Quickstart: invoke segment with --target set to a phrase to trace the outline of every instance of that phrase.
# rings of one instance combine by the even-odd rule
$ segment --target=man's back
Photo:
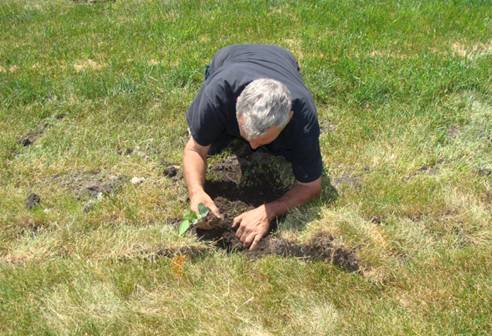
[[[293,118],[277,139],[265,146],[272,152],[283,156],[292,163],[297,181],[306,182],[311,181],[319,177],[321,173],[321,157],[319,151],[319,127],[316,116],[316,109],[311,94],[305,85],[299,72],[299,67],[293,55],[287,50],[277,46],[269,45],[232,45],[219,50],[215,55],[207,70],[206,79],[199,93],[187,112],[187,118],[191,133],[195,141],[203,146],[212,144],[225,134],[234,137],[241,137],[236,117],[236,104],[237,98],[248,84],[257,79],[266,78],[277,80],[287,86],[292,96],[292,104]]]
[[[184,149],[183,162],[183,173],[189,192],[191,208],[196,212],[200,203],[210,209],[215,216],[221,217],[220,211],[204,189],[207,157],[211,154],[210,149],[233,137],[240,137],[247,141],[252,149],[266,147],[270,152],[284,156],[292,165],[294,175],[297,181],[282,197],[242,213],[234,218],[233,225],[236,229],[235,235],[245,246],[254,249],[262,237],[267,234],[273,219],[300,205],[320,195],[322,188],[321,184],[322,164],[319,145],[319,127],[313,100],[300,75],[298,65],[291,53],[277,46],[255,45],[234,45],[220,50],[214,57],[206,72],[206,79],[200,91],[190,107],[186,115],[191,136]]]

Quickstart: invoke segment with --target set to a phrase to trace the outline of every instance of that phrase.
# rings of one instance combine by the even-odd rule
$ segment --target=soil
[[[181,167],[178,165],[169,162],[165,160],[161,160],[160,162],[160,166],[162,170],[162,175],[167,178],[175,182],[182,180],[182,176]]]
[[[130,155],[135,151],[131,148],[118,148],[117,150],[117,154],[125,156],[126,154],[126,156]]]
[[[122,186],[130,181],[129,177],[125,176],[105,176],[97,171],[87,171],[85,172],[73,172],[65,174],[60,174],[53,177],[54,182],[72,191],[78,199],[96,198],[113,193],[118,192]]]
[[[171,178],[175,177],[177,175],[178,171],[178,167],[173,165],[167,167],[165,167],[163,171],[164,176]]]
[[[375,215],[370,218],[370,222],[374,223],[375,224],[379,224],[383,223],[384,219],[382,216]]]
[[[50,118],[45,119],[39,123],[36,127],[28,132],[17,141],[20,144],[25,147],[29,146],[33,144],[51,127],[54,120],[61,120],[66,117],[66,113],[60,113],[55,115]]]
[[[202,256],[210,250],[206,247],[194,246],[181,246],[183,247],[171,248],[173,247],[167,248],[162,248],[155,251],[142,251],[142,255],[147,255],[159,257],[175,257],[179,255],[185,255],[191,258],[196,258]]]
[[[300,258],[304,260],[321,261],[334,264],[349,272],[358,272],[360,268],[356,253],[336,244],[334,239],[330,234],[320,233],[304,243],[284,239],[268,235],[262,239],[254,251],[247,250],[235,235],[235,230],[232,226],[233,219],[238,215],[259,205],[276,199],[286,191],[290,182],[284,180],[282,175],[286,167],[274,157],[261,153],[253,153],[244,157],[230,156],[213,165],[209,169],[212,178],[207,180],[205,184],[205,190],[212,198],[224,217],[222,221],[209,213],[200,227],[212,227],[206,230],[195,227],[191,230],[201,240],[210,242],[218,248],[223,249],[230,253],[242,253],[252,258],[258,258],[269,255]],[[273,227],[271,232],[277,228]]]
[[[477,170],[477,174],[480,176],[488,176],[492,175],[492,169],[486,168],[480,168]]]
[[[219,162],[213,165],[209,168],[211,179],[208,179],[205,184],[205,191],[214,199],[217,197],[222,197],[230,201],[240,201],[252,207],[256,207],[266,202],[273,201],[285,193],[292,182],[285,178],[286,170],[290,175],[290,166],[283,159],[261,152],[255,152],[243,157],[235,156],[230,156]]]
[[[334,239],[331,235],[325,233],[321,233],[315,236],[305,243],[300,243],[293,241],[275,237],[268,236],[262,239],[255,250],[251,251],[245,248],[235,235],[236,230],[232,228],[232,222],[234,217],[247,210],[254,207],[241,201],[230,201],[221,197],[214,198],[214,200],[224,216],[224,220],[217,219],[211,213],[206,217],[205,221],[209,223],[214,229],[206,230],[196,228],[194,231],[200,240],[212,242],[217,247],[223,249],[230,253],[235,253],[240,252],[252,258],[260,258],[264,256],[271,255],[286,257],[296,257],[304,260],[317,261],[322,261],[334,264],[349,272],[357,272],[361,269],[355,252],[335,244]]]
[[[18,143],[25,147],[32,145],[32,144],[40,138],[50,125],[46,122],[43,122],[34,129],[30,131],[18,140]]]
[[[338,190],[346,187],[353,188],[357,190],[360,190],[362,186],[362,175],[351,174],[346,172],[343,172],[343,173],[337,176],[330,177],[330,181],[334,188]]]
[[[32,209],[40,204],[41,199],[40,196],[34,193],[32,193],[27,197],[26,201],[26,205],[27,209]]]

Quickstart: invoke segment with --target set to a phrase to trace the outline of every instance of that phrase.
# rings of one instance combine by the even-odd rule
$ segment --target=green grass
[[[492,3],[488,1],[237,1],[101,1],[95,2],[8,0],[0,3],[0,254],[0,334],[83,335],[87,334],[254,335],[487,335],[492,333],[492,224]],[[327,182],[321,199],[290,213],[277,234],[304,240],[320,231],[331,232],[339,243],[356,250],[365,269],[361,275],[347,273],[333,265],[275,257],[256,260],[212,250],[179,266],[179,260],[159,256],[159,251],[170,247],[205,246],[190,236],[180,237],[167,222],[181,215],[187,206],[185,188],[163,177],[161,160],[179,164],[187,134],[184,114],[200,86],[205,65],[217,49],[230,43],[275,43],[290,49],[299,59],[303,76],[317,103],[320,125],[333,130],[322,134],[319,140],[328,177],[352,176],[349,182],[337,186],[339,196],[334,201]],[[125,184],[119,193],[101,198],[87,214],[83,209],[85,203],[53,179],[54,175],[95,170],[104,175],[145,176],[143,185]],[[23,147],[16,141],[44,121],[50,126],[31,147]],[[41,195],[41,207],[27,210],[24,202],[30,191]],[[128,147],[135,150],[130,156],[117,154]]]

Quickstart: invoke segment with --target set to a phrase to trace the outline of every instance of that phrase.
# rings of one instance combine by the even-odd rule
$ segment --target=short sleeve
[[[316,116],[316,110],[314,104],[309,100],[305,101],[294,101],[293,108],[301,117],[300,121],[295,129],[296,136],[292,137],[296,139],[293,143],[293,149],[289,159],[292,165],[293,173],[297,181],[304,183],[311,182],[321,177],[323,169],[322,157],[321,157],[319,140],[320,132],[319,125]]]
[[[323,168],[322,161],[319,144],[319,140],[317,137],[303,143],[303,148],[295,152],[290,161],[292,165],[293,173],[297,181],[302,183],[306,183],[311,182],[321,177]]]
[[[224,93],[220,86],[213,83],[209,83],[203,86],[191,105],[186,114],[187,121],[189,126],[190,132],[194,140],[199,144],[203,146],[211,145],[223,132],[225,128],[225,119],[223,112]]]

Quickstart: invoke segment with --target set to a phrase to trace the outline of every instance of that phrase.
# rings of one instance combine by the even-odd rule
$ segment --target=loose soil
[[[69,173],[56,175],[52,178],[54,182],[63,187],[68,189],[74,193],[78,199],[96,198],[113,193],[118,192],[122,186],[130,181],[129,177],[125,176],[105,176],[97,171],[76,172],[78,171]]]
[[[171,164],[163,160],[162,159],[160,164],[162,168],[162,172],[163,176],[168,178],[172,180],[172,181],[176,181],[181,180],[182,176],[181,170],[179,165],[177,165]]]
[[[212,198],[224,217],[222,221],[209,213],[200,227],[207,227],[212,229],[201,229],[196,227],[192,230],[201,240],[210,242],[217,247],[225,250],[230,253],[243,253],[252,258],[257,258],[269,255],[300,258],[304,260],[321,261],[332,263],[349,272],[358,272],[360,268],[356,253],[336,244],[334,239],[330,234],[320,233],[304,243],[268,236],[264,237],[254,251],[247,250],[235,235],[235,230],[232,226],[233,219],[240,214],[279,197],[288,189],[289,183],[282,178],[286,167],[273,156],[263,153],[253,153],[244,157],[230,156],[213,165],[209,169],[212,178],[207,180],[205,184],[205,190]],[[271,231],[277,229],[272,226]]]
[[[36,127],[28,132],[17,141],[20,144],[25,147],[30,146],[36,142],[52,125],[53,120],[63,120],[67,115],[63,113],[59,113],[50,118],[45,119],[39,123]]]
[[[25,147],[32,145],[35,142],[40,138],[50,125],[46,122],[43,122],[34,129],[30,131],[18,140],[18,143]]]
[[[330,181],[333,186],[336,190],[339,190],[348,187],[348,188],[352,188],[358,190],[360,190],[362,186],[362,179],[363,179],[361,174],[352,174],[345,172],[337,176],[330,177]]]
[[[262,239],[255,250],[251,251],[245,248],[235,235],[235,230],[232,226],[233,218],[243,212],[253,208],[253,207],[241,201],[230,201],[221,197],[214,198],[214,200],[224,216],[224,220],[217,219],[210,213],[205,220],[213,229],[207,230],[195,228],[194,231],[200,240],[212,242],[217,247],[223,249],[230,253],[241,252],[252,258],[258,258],[269,255],[285,257],[295,257],[305,260],[318,261],[322,261],[334,264],[349,272],[358,272],[360,269],[358,258],[354,252],[341,246],[336,246],[334,237],[326,233],[321,233],[313,237],[305,243],[299,243],[294,241],[268,236]]]
[[[41,200],[40,196],[34,193],[32,193],[26,198],[26,202],[25,202],[27,210],[28,209],[32,209],[39,205],[41,201]]]
[[[219,162],[213,165],[209,169],[211,178],[206,181],[205,186],[205,190],[213,199],[217,197],[222,197],[230,201],[241,201],[251,206],[256,207],[264,203],[275,200],[286,192],[293,181],[287,178],[291,173],[289,164],[281,158],[260,152],[255,152],[245,156],[230,156]]]

